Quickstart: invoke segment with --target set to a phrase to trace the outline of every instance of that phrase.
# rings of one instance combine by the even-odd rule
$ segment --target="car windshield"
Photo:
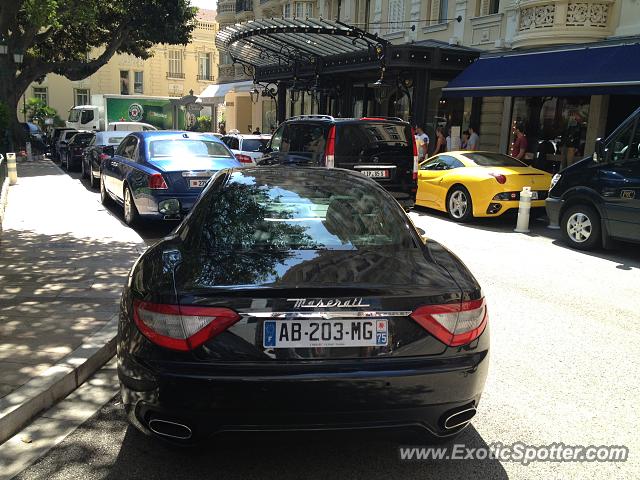
[[[526,167],[527,165],[512,157],[505,154],[484,152],[482,153],[465,153],[464,156],[478,166],[487,167]]]
[[[99,138],[99,142],[97,138],[96,144],[107,145],[119,145],[125,137],[127,135],[119,136],[115,135],[112,133],[110,131],[108,135],[103,135]]]
[[[366,248],[410,248],[415,246],[399,207],[382,192],[367,181],[357,181],[353,177],[331,172],[321,176],[310,176],[301,169],[284,174],[280,171],[256,172],[246,173],[234,171],[225,185],[208,194],[203,205],[209,204],[206,215],[200,217],[203,224],[191,229],[201,236],[202,251],[238,251],[272,249],[279,250],[358,250]]]
[[[222,143],[211,140],[197,139],[177,139],[174,138],[165,140],[154,140],[149,143],[150,158],[157,158],[192,157],[221,157],[232,158],[232,155]]]
[[[94,134],[90,133],[85,133],[87,134],[77,134],[71,139],[71,143],[76,144],[86,144],[90,141]]]
[[[242,151],[253,152],[259,152],[261,146],[266,146],[268,142],[268,139],[244,139],[242,145]]]

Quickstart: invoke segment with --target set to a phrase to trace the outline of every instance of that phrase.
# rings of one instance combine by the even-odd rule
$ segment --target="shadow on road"
[[[525,236],[547,238],[551,240],[553,244],[561,248],[610,261],[619,264],[615,267],[622,270],[640,269],[640,248],[634,244],[615,241],[613,249],[609,250],[599,249],[591,251],[582,251],[573,249],[564,243],[559,229],[549,229],[546,217],[537,218],[530,221],[530,232]],[[518,235],[524,235],[512,232],[516,225],[517,215],[515,211],[496,218],[478,218],[469,223],[457,223],[462,227],[490,232]],[[433,217],[453,223],[446,213],[421,207],[417,207],[412,211],[420,217]]]
[[[497,460],[481,460],[400,461],[399,446],[424,446],[423,438],[417,434],[397,431],[273,433],[235,433],[221,434],[211,441],[197,447],[187,448],[175,447],[145,436],[129,425],[120,405],[111,402],[98,414],[37,463],[15,478],[22,479],[80,478],[120,480],[126,478],[169,479],[173,480],[202,478],[249,479],[398,479],[421,478],[455,479],[464,478],[507,479],[506,471]],[[455,442],[470,448],[486,447],[486,443],[473,427],[469,427]]]

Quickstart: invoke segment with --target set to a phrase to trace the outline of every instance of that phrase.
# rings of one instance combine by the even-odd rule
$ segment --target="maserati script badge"
[[[328,308],[333,307],[338,308],[361,307],[369,307],[369,304],[364,304],[362,296],[344,300],[336,299],[318,299],[318,300],[302,298],[295,298],[287,299],[287,301],[295,302],[294,308]]]

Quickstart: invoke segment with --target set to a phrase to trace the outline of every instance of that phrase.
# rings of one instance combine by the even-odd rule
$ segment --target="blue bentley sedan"
[[[130,225],[134,225],[142,218],[172,220],[181,218],[191,209],[210,177],[218,170],[242,166],[224,143],[211,134],[169,131],[147,131],[145,132],[133,132],[122,140],[113,156],[102,161],[100,175],[100,188],[102,204],[106,204],[113,201],[123,206],[125,222]]]

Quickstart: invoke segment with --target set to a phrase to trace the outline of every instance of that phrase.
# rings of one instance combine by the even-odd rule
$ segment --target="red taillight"
[[[419,160],[417,144],[416,139],[416,134],[414,129],[412,127],[411,132],[412,139],[413,145],[413,167],[412,178],[413,180],[417,180],[418,176],[418,162]]]
[[[495,178],[496,181],[500,184],[505,184],[507,179],[506,180],[506,176],[502,174],[491,172],[489,172],[489,175]]]
[[[157,173],[155,174],[151,174],[149,177],[148,184],[150,189],[166,189],[168,188],[166,183],[161,173]]]
[[[328,133],[327,142],[325,149],[325,166],[329,168],[333,168],[335,163],[335,139],[336,131],[335,126],[331,126]]]
[[[241,163],[249,164],[253,163],[251,157],[247,155],[241,154],[235,154],[236,159]]]
[[[184,306],[151,303],[135,300],[133,308],[134,321],[141,333],[152,342],[160,346],[175,350],[184,351],[193,350],[224,331],[237,322],[241,317],[231,309],[216,307]]]
[[[467,344],[481,335],[487,323],[488,317],[484,299],[454,304],[420,306],[410,316],[426,330],[439,340],[449,346],[458,346]]]
[[[103,153],[102,153],[100,154],[99,155],[99,159],[100,161],[105,160],[111,158],[111,156],[107,154]]]

